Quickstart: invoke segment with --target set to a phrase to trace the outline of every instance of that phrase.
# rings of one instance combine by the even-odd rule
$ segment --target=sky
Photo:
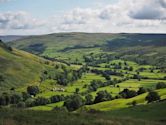
[[[94,32],[117,33],[162,33],[166,33],[166,0],[0,0],[0,35],[33,35],[54,33],[61,32],[88,32],[92,33]]]

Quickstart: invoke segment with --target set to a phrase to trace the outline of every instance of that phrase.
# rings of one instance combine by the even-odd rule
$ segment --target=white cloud
[[[60,20],[58,24],[53,25],[52,31],[73,31],[94,32],[165,32],[164,26],[165,27],[166,26],[165,21],[165,16],[166,12],[164,6],[163,8],[165,1],[164,0],[160,0],[160,2],[157,0],[141,0],[137,1],[133,0],[121,0],[121,1],[115,4],[109,5],[94,9],[90,8],[84,9],[78,8],[66,13],[65,15],[61,17],[61,22]]]
[[[142,3],[143,4],[141,4],[137,6],[136,6],[129,11],[129,16],[135,19],[166,19],[166,0],[147,0],[147,1],[142,0]],[[144,4],[143,1],[145,2]]]
[[[44,25],[44,22],[38,20],[32,17],[27,13],[25,12],[21,12],[22,11],[18,12],[10,12],[0,13],[0,28],[3,29],[16,29],[14,30],[23,29],[31,29],[42,26],[43,23]]]
[[[34,18],[24,12],[10,13],[0,14],[0,27],[5,29],[9,29],[6,31],[12,33],[17,30],[17,33],[36,34],[55,32],[116,32],[151,32],[166,33],[166,0],[118,0],[120,1],[114,4],[106,5],[99,6],[95,8],[94,7],[86,8],[76,8],[67,12],[65,12],[61,15],[55,15],[46,19],[40,20]]]

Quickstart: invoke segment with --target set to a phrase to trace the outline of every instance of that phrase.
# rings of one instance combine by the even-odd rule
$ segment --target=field
[[[161,103],[156,103],[144,106],[138,106],[119,110],[115,110],[110,112],[106,112],[86,113],[85,112],[79,113],[69,113],[65,112],[49,111],[37,111],[17,110],[18,111],[12,110],[8,110],[6,109],[0,110],[1,115],[0,118],[0,125],[8,125],[6,124],[15,125],[43,125],[47,124],[52,125],[58,124],[56,125],[72,125],[73,123],[79,125],[98,125],[102,124],[107,125],[124,125],[129,124],[134,125],[132,124],[139,125],[164,125],[165,117],[165,110],[161,110],[165,107],[165,102],[159,102]],[[160,111],[162,112],[157,112]]]

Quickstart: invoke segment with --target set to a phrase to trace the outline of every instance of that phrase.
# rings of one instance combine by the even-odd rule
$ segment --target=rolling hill
[[[164,65],[166,64],[165,59],[166,61],[166,51],[165,53],[166,45],[166,34],[123,34],[125,33],[120,34],[98,33],[56,33],[58,34],[53,34],[37,36],[32,36],[19,40],[13,41],[8,44],[16,48],[36,54],[43,56],[46,56],[54,58],[62,59],[70,62],[74,62],[79,59],[79,62],[83,62],[83,56],[92,53],[113,53],[119,58],[130,60],[138,62],[142,62],[155,65],[156,64],[165,66]]]

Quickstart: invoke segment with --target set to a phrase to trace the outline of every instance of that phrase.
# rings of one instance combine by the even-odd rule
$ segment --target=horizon
[[[166,0],[142,0],[138,1],[130,0],[86,0],[82,1],[74,0],[64,0],[60,1],[54,0],[28,0],[30,1],[22,0],[0,0],[0,35],[41,35],[57,33],[83,32],[86,33],[145,33],[166,34]]]
[[[134,33],[129,33],[125,32],[113,33],[109,32],[111,33],[107,32],[57,32],[53,33],[50,33],[46,34],[48,33],[44,34],[36,34],[22,35],[17,34],[19,35],[15,34],[2,35],[0,34],[1,37],[6,36],[28,36],[26,37],[33,36],[40,36],[47,35],[62,34],[74,33],[87,34],[138,34],[151,35],[151,34],[154,35],[152,34],[157,35],[166,35],[166,33],[136,33],[138,32]]]

